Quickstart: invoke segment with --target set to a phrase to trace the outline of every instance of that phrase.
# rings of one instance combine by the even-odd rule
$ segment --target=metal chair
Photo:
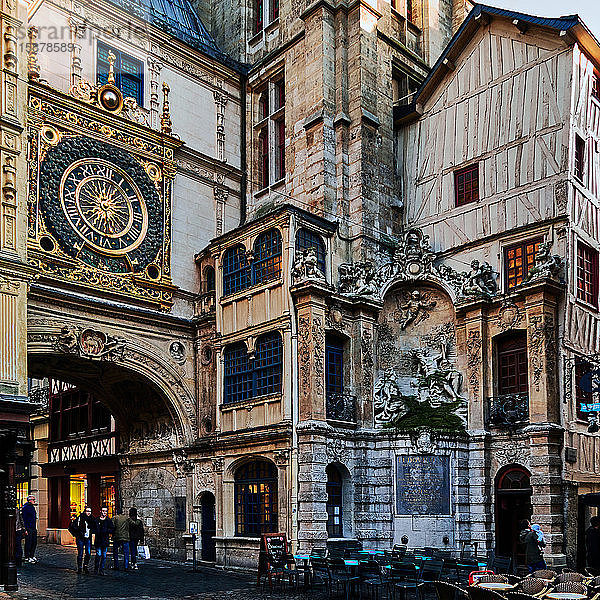
[[[494,556],[491,562],[491,569],[496,573],[510,573],[512,565],[512,557]]]
[[[330,582],[330,590],[335,585],[337,589],[342,587],[345,593],[347,600],[349,600],[352,587],[356,585],[360,585],[360,580],[358,575],[352,575],[342,558],[332,558],[327,560],[327,564],[329,572]]]
[[[448,558],[444,560],[442,572],[440,579],[443,581],[448,581],[452,583],[458,583],[459,579],[457,563],[457,558]]]
[[[428,560],[423,560],[419,572],[419,580],[422,582],[428,582],[435,581],[441,579],[441,574],[443,569],[444,563],[444,559],[431,558]]]
[[[423,585],[418,582],[417,570],[414,564],[395,562],[391,566],[388,572],[387,582],[391,597],[396,599],[396,590],[402,590],[404,600],[408,590],[414,590],[416,600],[419,600],[419,585]]]
[[[384,584],[382,576],[381,567],[377,561],[373,560],[359,562],[358,571],[358,576],[360,580],[360,586],[369,590],[369,597],[373,598],[373,590],[375,593],[375,598],[379,598],[379,591],[383,588]]]
[[[330,594],[330,588],[331,584],[329,571],[325,557],[312,556],[310,559],[311,575],[312,585],[315,587],[322,585],[326,590],[329,597]]]

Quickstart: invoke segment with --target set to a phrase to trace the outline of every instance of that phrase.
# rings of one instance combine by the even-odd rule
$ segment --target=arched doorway
[[[512,464],[501,469],[496,477],[495,491],[496,495],[495,507],[496,527],[496,555],[514,557],[518,565],[524,563],[524,556],[519,555],[520,547],[518,540],[519,534],[519,521],[523,519],[530,519],[532,512],[532,506],[531,502],[532,490],[530,482],[530,473],[524,466]]]
[[[205,492],[201,498],[201,557],[203,561],[216,562],[215,542],[216,528],[215,497],[211,492]]]
[[[343,524],[343,480],[339,471],[335,465],[331,464],[326,467],[327,482],[326,486],[327,496],[327,502],[326,506],[328,515],[327,526],[327,530],[329,538],[340,538],[344,537]]]

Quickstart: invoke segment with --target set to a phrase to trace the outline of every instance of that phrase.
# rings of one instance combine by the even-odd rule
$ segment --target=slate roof
[[[243,66],[221,51],[193,8],[189,0],[108,0],[127,12],[150,23],[172,36],[192,47],[203,52],[237,70],[243,70]]]

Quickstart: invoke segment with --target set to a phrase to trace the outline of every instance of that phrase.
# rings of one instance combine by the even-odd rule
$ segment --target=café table
[[[557,592],[553,592],[546,594],[545,598],[549,598],[551,600],[582,600],[587,597],[585,594],[582,594],[566,592],[561,593]]]
[[[509,583],[497,582],[483,582],[475,585],[481,588],[492,590],[499,592],[506,591],[515,587],[515,585]],[[560,600],[559,598],[554,600]]]

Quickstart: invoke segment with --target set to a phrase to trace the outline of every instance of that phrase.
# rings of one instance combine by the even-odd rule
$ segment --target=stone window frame
[[[283,342],[281,332],[277,330],[264,333],[256,338],[253,351],[249,352],[248,346],[243,341],[230,344],[223,349],[223,405],[230,405],[275,395],[281,395],[283,384]]]
[[[497,386],[496,395],[501,396],[515,394],[524,394],[529,395],[528,351],[527,335],[525,330],[519,329],[494,337],[495,353],[496,377]],[[509,370],[510,366],[506,361],[503,366],[504,359],[509,359],[516,363],[516,369],[524,366],[525,384],[516,389],[504,386],[502,371],[505,369]],[[517,378],[523,375],[523,372],[520,371],[515,375]],[[510,376],[507,370],[506,378]]]
[[[276,465],[270,461],[263,458],[258,458],[253,460],[242,463],[234,472],[234,503],[235,525],[235,536],[242,537],[258,537],[266,533],[277,533],[278,529],[278,470]],[[255,511],[248,514],[246,510],[250,504],[262,510],[262,520],[249,520],[249,516],[258,516],[261,511]],[[245,489],[248,493],[246,499],[242,495]],[[255,496],[252,504],[250,496]],[[251,472],[251,467],[255,469],[255,473]],[[250,472],[244,478],[245,472]]]
[[[96,80],[98,85],[103,85],[107,83],[106,77],[108,72],[108,67],[102,71],[102,76],[100,69],[100,53],[102,48],[106,49],[107,54],[111,51],[115,56],[114,70],[115,80],[115,84],[122,92],[124,97],[130,96],[134,98],[139,106],[143,108],[145,96],[144,90],[145,81],[144,62],[136,57],[113,46],[99,39],[96,45]],[[137,91],[136,95],[132,96],[123,89],[123,78],[137,83]],[[136,66],[137,74],[127,73],[124,74],[121,66],[124,60]]]
[[[506,291],[514,288],[526,281],[529,271],[535,264],[535,256],[538,252],[539,246],[543,241],[543,237],[535,237],[535,238],[523,240],[517,243],[508,245],[503,248],[504,266],[504,285]],[[511,257],[509,253],[521,250],[521,275],[518,274],[516,265],[511,270],[511,261],[516,260],[517,257]],[[510,272],[514,269],[515,271],[514,275]]]
[[[254,114],[254,131],[256,155],[255,167],[257,192],[260,193],[272,186],[276,186],[284,183],[286,171],[285,166],[285,79],[282,71],[272,76],[256,88],[253,94],[255,107]]]
[[[278,21],[280,10],[280,0],[254,0],[253,8],[254,8],[253,26],[252,35],[258,35],[266,28]]]

